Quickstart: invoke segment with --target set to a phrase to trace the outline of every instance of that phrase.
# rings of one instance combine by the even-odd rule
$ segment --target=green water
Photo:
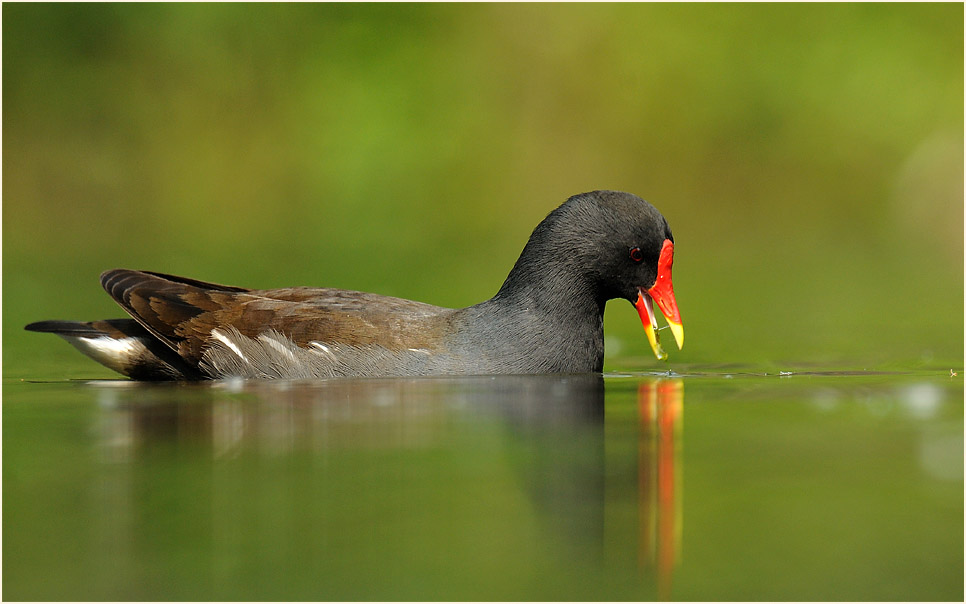
[[[3,404],[3,594],[10,600],[290,600],[501,600],[649,600],[960,600],[963,595],[963,381],[946,370],[899,373],[804,371],[779,375],[738,367],[690,367],[670,376],[654,374],[321,381],[308,383],[216,383],[193,385],[145,385],[122,381],[5,382]]]

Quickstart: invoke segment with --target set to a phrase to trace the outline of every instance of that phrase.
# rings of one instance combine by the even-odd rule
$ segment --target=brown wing
[[[372,294],[334,289],[293,288],[269,290],[249,290],[156,273],[117,269],[103,273],[100,279],[104,288],[134,319],[189,362],[199,362],[213,330],[232,326],[244,335],[254,337],[268,330],[278,331],[303,346],[311,341],[332,342],[359,346],[376,343],[388,349],[421,348],[431,349],[437,346],[445,321],[439,320],[452,311],[426,304]]]

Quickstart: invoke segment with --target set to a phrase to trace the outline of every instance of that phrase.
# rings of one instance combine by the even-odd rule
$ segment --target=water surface
[[[679,373],[182,384],[154,385],[123,381],[5,382],[3,403],[3,586],[6,599],[295,600],[613,600],[960,600],[963,595],[963,378],[938,371],[889,373],[813,370],[776,374],[735,367],[713,367]]]

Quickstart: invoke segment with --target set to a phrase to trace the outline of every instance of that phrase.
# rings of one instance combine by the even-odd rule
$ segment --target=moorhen
[[[636,306],[653,351],[659,359],[667,358],[658,340],[653,300],[663,313],[679,348],[683,343],[683,329],[672,286],[673,236],[665,218],[651,204],[632,194],[613,191],[596,191],[573,196],[552,212],[537,226],[499,291],[490,299],[467,308],[451,309],[403,299],[340,289],[299,287],[256,291],[153,272],[117,269],[101,274],[101,285],[132,318],[89,322],[43,321],[27,325],[26,330],[55,333],[98,362],[133,379],[180,380],[233,378],[322,378],[344,376],[399,376],[445,374],[516,374],[601,372],[603,363],[603,311],[607,300],[624,297]]]

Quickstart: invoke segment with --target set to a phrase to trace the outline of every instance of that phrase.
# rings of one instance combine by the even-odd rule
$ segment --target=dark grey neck
[[[579,266],[580,259],[553,245],[543,222],[534,233],[500,290],[493,298],[459,312],[461,344],[482,343],[480,370],[505,373],[593,372],[602,370],[603,354],[603,311],[606,300],[593,288],[587,269]]]
[[[598,293],[590,270],[580,265],[581,259],[565,249],[558,248],[548,243],[538,229],[530,240],[500,289],[489,302],[499,302],[506,305],[517,305],[539,310],[547,315],[572,322],[581,317],[602,316],[606,299]]]

